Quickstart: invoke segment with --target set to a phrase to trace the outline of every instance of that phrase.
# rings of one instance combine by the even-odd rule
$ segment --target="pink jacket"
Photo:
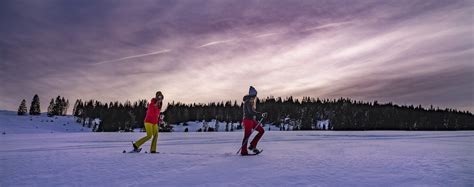
[[[160,108],[154,106],[155,103],[157,102],[155,98],[153,98],[150,103],[147,110],[146,116],[144,121],[145,123],[158,124],[160,112]]]

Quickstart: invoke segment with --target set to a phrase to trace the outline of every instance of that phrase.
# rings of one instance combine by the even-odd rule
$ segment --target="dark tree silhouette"
[[[318,130],[317,125],[318,121],[329,120],[329,129],[336,130],[474,130],[474,115],[467,111],[459,111],[452,109],[442,109],[431,107],[427,109],[420,106],[401,106],[391,103],[380,104],[378,101],[370,102],[355,101],[347,98],[332,99],[334,100],[305,97],[300,101],[290,96],[284,99],[280,97],[276,98],[272,97],[257,100],[257,110],[269,113],[264,123],[279,127],[281,123],[290,124],[294,130]],[[130,131],[134,128],[142,128],[144,118],[146,114],[147,100],[136,101],[133,105],[128,101],[124,103],[114,102],[107,105],[100,102],[91,100],[87,102],[78,99],[74,104],[73,113],[82,122],[100,118],[101,122],[96,131]],[[213,119],[230,124],[242,122],[242,104],[236,101],[214,102],[206,104],[198,103],[186,104],[172,101],[164,111],[165,121],[170,124],[177,124],[192,121],[204,121],[209,122]],[[227,129],[233,131],[235,127],[231,126]],[[242,127],[238,124],[237,129]]]
[[[25,99],[22,100],[17,112],[18,115],[26,115],[27,113],[27,108]]]

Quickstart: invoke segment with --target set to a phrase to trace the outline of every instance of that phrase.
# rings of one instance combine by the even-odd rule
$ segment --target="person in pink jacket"
[[[152,141],[150,149],[150,153],[156,153],[156,147],[158,136],[159,126],[158,126],[160,118],[160,112],[162,107],[163,97],[164,99],[163,95],[159,90],[156,94],[155,98],[152,99],[148,107],[145,119],[144,120],[144,124],[146,131],[147,135],[139,140],[133,143],[134,152],[140,152],[141,150],[141,146],[146,142],[151,139],[152,139]]]

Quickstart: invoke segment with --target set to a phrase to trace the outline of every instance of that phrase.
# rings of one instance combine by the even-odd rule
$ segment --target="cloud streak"
[[[324,29],[336,27],[342,26],[347,24],[351,24],[351,22],[349,21],[345,21],[347,22],[343,22],[331,23],[327,24],[318,26],[305,29],[302,31],[311,31],[315,30]]]
[[[121,58],[117,59],[110,60],[94,63],[94,65],[98,65],[111,63],[123,61],[132,59],[155,55],[166,53],[168,53],[172,51],[167,49],[166,50],[162,50],[149,53],[134,55]]]
[[[227,43],[234,42],[237,40],[231,39],[230,40],[226,40],[216,41],[210,42],[197,47],[197,48],[201,48],[215,45]]]

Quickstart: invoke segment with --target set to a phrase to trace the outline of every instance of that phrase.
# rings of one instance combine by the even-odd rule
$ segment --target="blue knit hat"
[[[249,91],[249,96],[256,96],[257,94],[257,90],[252,86],[250,86]]]

